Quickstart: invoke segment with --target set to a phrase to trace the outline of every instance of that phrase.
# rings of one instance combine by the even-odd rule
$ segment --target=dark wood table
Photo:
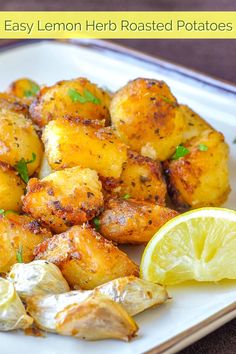
[[[221,79],[236,83],[236,40],[121,40],[114,41],[131,47],[153,55],[158,56],[217,77]],[[54,11],[113,11],[117,10],[132,11],[202,11],[236,11],[236,0],[148,0],[109,0],[105,1],[101,0],[82,0],[78,1],[72,0],[59,0],[55,1],[49,0],[26,0],[22,1],[16,0],[0,0],[0,11],[20,10],[25,11],[47,11],[45,10]],[[182,351],[181,354],[236,354],[236,319]]]

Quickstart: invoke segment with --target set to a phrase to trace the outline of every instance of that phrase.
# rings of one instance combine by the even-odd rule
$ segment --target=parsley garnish
[[[23,263],[23,249],[22,244],[16,252],[16,258],[18,262],[19,263]]]
[[[28,183],[29,179],[28,169],[27,164],[32,163],[36,160],[36,154],[34,153],[32,153],[32,159],[27,161],[23,158],[19,161],[17,163],[15,167],[20,176],[25,183]]]
[[[27,97],[29,97],[36,96],[36,95],[40,89],[40,88],[37,84],[32,82],[31,85],[31,86],[29,90],[25,90],[24,92],[24,96]]]
[[[131,197],[131,195],[130,194],[126,194],[122,197],[125,199],[130,199]]]
[[[236,144],[236,138],[234,138],[233,143],[234,144]]]
[[[8,210],[0,209],[0,215],[4,215],[5,216],[11,213],[16,214],[17,214],[19,213],[13,210]]]
[[[95,226],[96,231],[99,231],[100,229],[100,221],[96,216],[93,220],[94,228]]]
[[[160,98],[166,102],[167,103],[171,104],[172,106],[176,106],[176,103],[168,98],[168,97],[160,95]]]
[[[200,152],[201,151],[207,151],[208,150],[208,146],[207,146],[204,144],[199,144],[198,148]]]
[[[82,95],[76,90],[71,88],[68,90],[68,94],[72,101],[72,102],[76,102],[85,103],[90,102],[95,104],[99,104],[101,103],[100,99],[99,99],[92,94],[91,92],[86,89],[83,90],[83,95]]]
[[[172,155],[172,160],[177,160],[182,157],[183,157],[188,154],[189,154],[190,151],[182,145],[178,145],[176,148],[176,150],[173,156]]]

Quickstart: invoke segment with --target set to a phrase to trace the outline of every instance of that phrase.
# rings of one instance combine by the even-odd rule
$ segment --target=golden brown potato
[[[20,99],[17,97],[11,94],[12,93],[2,92],[4,93],[0,93],[0,110],[4,109],[5,110],[6,109],[19,113],[26,115],[28,118],[29,114],[29,108],[28,103],[25,102],[25,100]]]
[[[0,161],[0,209],[8,210],[12,210],[19,211],[21,207],[22,203],[21,198],[24,194],[25,188],[25,184],[17,174],[17,173],[14,169],[14,168],[7,164]]]
[[[31,99],[36,96],[40,89],[39,85],[34,81],[27,78],[21,78],[17,80],[13,82],[12,82],[9,88],[8,92],[13,95],[21,99],[23,98],[29,99],[29,103]]]
[[[162,205],[165,205],[165,202],[167,190],[165,181],[162,172],[162,167],[160,163],[151,159],[147,157],[142,156],[134,152],[129,151],[128,156],[128,161],[124,164],[123,171],[121,175],[121,179],[119,193],[120,196],[129,195],[134,199],[139,200],[145,200]]]
[[[98,218],[99,222],[97,227],[102,235],[108,239],[120,243],[125,243],[138,244],[147,243],[159,228],[172,218],[178,215],[177,212],[168,208],[147,202],[139,201],[132,199],[127,200],[121,198],[117,199],[110,199],[107,203],[105,210]]]
[[[31,215],[53,231],[57,233],[65,231],[69,227],[76,224],[81,224],[91,219],[100,213],[103,203],[102,186],[97,174],[94,170],[80,168],[80,166],[55,172],[40,180],[36,178],[31,178],[27,186],[27,193],[23,200],[23,210]]]
[[[180,209],[184,209],[188,207],[194,208],[206,206],[217,206],[223,203],[226,199],[230,190],[229,184],[228,167],[228,163],[229,153],[227,144],[225,143],[223,135],[219,132],[208,130],[197,137],[189,140],[184,145],[190,152],[180,159],[167,161],[164,164],[165,171],[168,179],[168,185],[169,193],[176,206]]]
[[[140,78],[130,82],[115,94],[111,102],[110,108],[112,124],[118,136],[134,150],[145,156],[163,161],[170,157],[175,150],[176,146],[182,142],[184,127],[184,119],[177,102],[175,98],[172,94],[168,86],[162,81]]]
[[[36,246],[47,238],[51,237],[51,233],[47,230],[41,227],[37,221],[25,215],[21,216],[10,212],[0,216],[0,271],[1,273],[9,271],[12,265],[18,262],[22,262],[27,263],[33,260],[33,251]]]
[[[194,137],[198,136],[203,132],[207,130],[214,130],[207,122],[196,113],[189,108],[188,106],[184,105],[180,105],[180,109],[182,113],[185,120],[185,127],[186,127],[183,133],[183,142],[185,142],[190,139]]]
[[[107,124],[110,120],[109,110],[110,100],[110,96],[95,84],[84,78],[77,78],[77,79],[66,81],[61,81],[50,87],[45,87],[41,89],[37,100],[31,105],[30,110],[32,117],[36,124],[42,127],[46,125],[51,120],[68,116],[81,119],[79,120],[105,120]]]
[[[68,167],[79,166],[94,169],[103,177],[108,177],[119,178],[121,174],[123,164],[127,158],[127,148],[112,131],[110,127],[102,128],[100,124],[95,122],[88,122],[85,124],[79,121],[72,121],[69,119],[59,119],[50,122],[45,128],[43,135],[43,139],[49,164],[53,170],[58,170]]]
[[[92,228],[84,224],[83,226],[74,226],[65,232],[50,239],[45,241],[35,249],[36,259],[45,259],[55,264],[59,267],[68,283],[73,287],[79,287],[83,289],[92,289],[97,286],[114,279],[124,276],[133,275],[138,276],[139,272],[138,267],[134,262],[130,260],[126,254],[121,251],[109,241],[104,238]]]
[[[32,155],[35,154],[36,156],[35,160],[27,165],[29,174],[32,175],[39,167],[42,156],[43,148],[40,140],[29,117],[26,112],[27,111],[26,106],[20,104],[20,102],[15,99],[15,105],[11,96],[3,94],[0,98],[0,160],[14,166],[22,159],[26,161],[32,160]]]

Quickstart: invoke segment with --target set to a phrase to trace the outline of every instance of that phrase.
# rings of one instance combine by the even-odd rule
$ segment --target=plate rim
[[[4,41],[6,43],[0,43],[0,54],[15,48],[29,45],[34,43],[47,42],[52,42],[68,44],[91,49],[98,51],[107,51],[132,58],[148,65],[152,65],[156,66],[161,70],[168,71],[171,76],[176,74],[196,82],[198,86],[203,84],[224,95],[232,95],[236,97],[236,83],[229,82],[201,72],[197,70],[191,69],[156,56],[145,54],[139,51],[120,44],[110,42],[106,40],[96,39],[22,39],[18,40]],[[171,352],[174,353],[175,348],[183,343],[182,349],[195,342],[209,333],[215,330],[235,317],[236,317],[236,300],[222,309],[214,313],[210,316],[185,330],[175,336],[171,337],[164,342],[148,350],[143,352],[143,354],[162,354]],[[205,329],[207,333],[202,333],[200,332]],[[214,328],[209,328],[215,324]],[[189,338],[190,342],[186,343]]]

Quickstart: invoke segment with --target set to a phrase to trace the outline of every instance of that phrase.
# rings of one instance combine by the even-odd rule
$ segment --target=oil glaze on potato
[[[138,201],[132,199],[126,200],[121,198],[119,199],[110,199],[107,203],[104,212],[99,217],[99,230],[102,235],[107,238],[118,243],[129,243],[138,244],[147,243],[159,228],[172,218],[178,215],[177,212],[168,208],[151,203]]]
[[[77,78],[77,79],[66,81],[61,81],[50,87],[45,87],[41,89],[37,100],[31,105],[30,109],[32,117],[36,124],[42,127],[46,125],[50,121],[62,117],[70,116],[82,120],[104,120],[108,123],[110,119],[109,116],[109,112],[110,96],[95,84],[84,78]]]
[[[118,136],[134,150],[146,156],[163,161],[170,157],[174,153],[176,146],[182,142],[184,127],[184,119],[177,102],[175,98],[172,94],[168,86],[162,81],[141,78],[130,82],[116,93],[112,99],[110,108],[112,124]]]
[[[138,276],[139,272],[138,267],[134,262],[129,259],[127,255],[106,239],[89,226],[84,225],[82,226],[74,226],[65,232],[50,239],[44,242],[35,249],[35,253],[36,259],[44,259],[57,265],[61,270],[63,275],[71,287],[78,287],[84,289],[92,289],[97,286],[114,279],[124,276],[133,275]]]
[[[37,221],[25,215],[21,216],[10,212],[6,215],[1,215],[0,218],[0,273],[7,272],[9,271],[12,265],[18,262],[17,255],[19,252],[23,262],[27,263],[33,260],[33,250],[39,243],[43,242],[46,238],[51,237],[51,233],[47,230],[41,227]]]
[[[169,193],[173,201],[180,209],[184,209],[188,207],[195,208],[205,206],[217,206],[222,204],[226,199],[230,191],[228,169],[229,150],[227,145],[224,140],[224,136],[220,133],[212,130],[207,130],[195,138],[189,140],[185,143],[185,147],[189,150],[189,154],[177,160],[166,161],[164,164],[165,171],[168,179],[168,185]],[[205,147],[206,151],[201,151],[201,146]]]
[[[40,180],[36,178],[31,178],[27,186],[27,193],[23,200],[23,208],[25,212],[30,214],[35,218],[47,226],[53,231],[58,233],[64,231],[69,227],[76,224],[81,224],[95,217],[100,211],[103,206],[103,196],[101,191],[102,187],[97,174],[94,170],[80,168],[80,166],[55,172]]]
[[[53,170],[58,170],[69,167],[79,166],[96,170],[101,176],[106,177],[119,178],[121,174],[123,165],[127,158],[127,148],[113,132],[110,127],[103,128],[98,122],[88,122],[85,124],[82,122],[69,119],[58,119],[50,122],[45,128],[43,135],[43,139],[49,164]]]
[[[129,151],[128,155],[128,159],[123,168],[120,185],[119,193],[122,197],[127,194],[133,198],[137,200],[145,200],[163,205],[165,205],[165,202],[167,190],[166,185],[163,174],[161,164],[157,161],[155,161],[147,157],[142,156],[134,152]]]
[[[0,161],[0,209],[9,210],[19,211],[21,207],[22,203],[21,198],[24,194],[25,188],[25,184],[17,174],[13,167],[7,164]]]
[[[0,99],[0,160],[14,166],[23,158],[27,161],[31,160],[33,152],[36,156],[35,161],[27,165],[30,176],[38,169],[42,156],[43,148],[40,140],[29,117],[26,113],[26,107],[21,105],[16,99],[15,104],[10,95],[9,97],[3,95]]]

